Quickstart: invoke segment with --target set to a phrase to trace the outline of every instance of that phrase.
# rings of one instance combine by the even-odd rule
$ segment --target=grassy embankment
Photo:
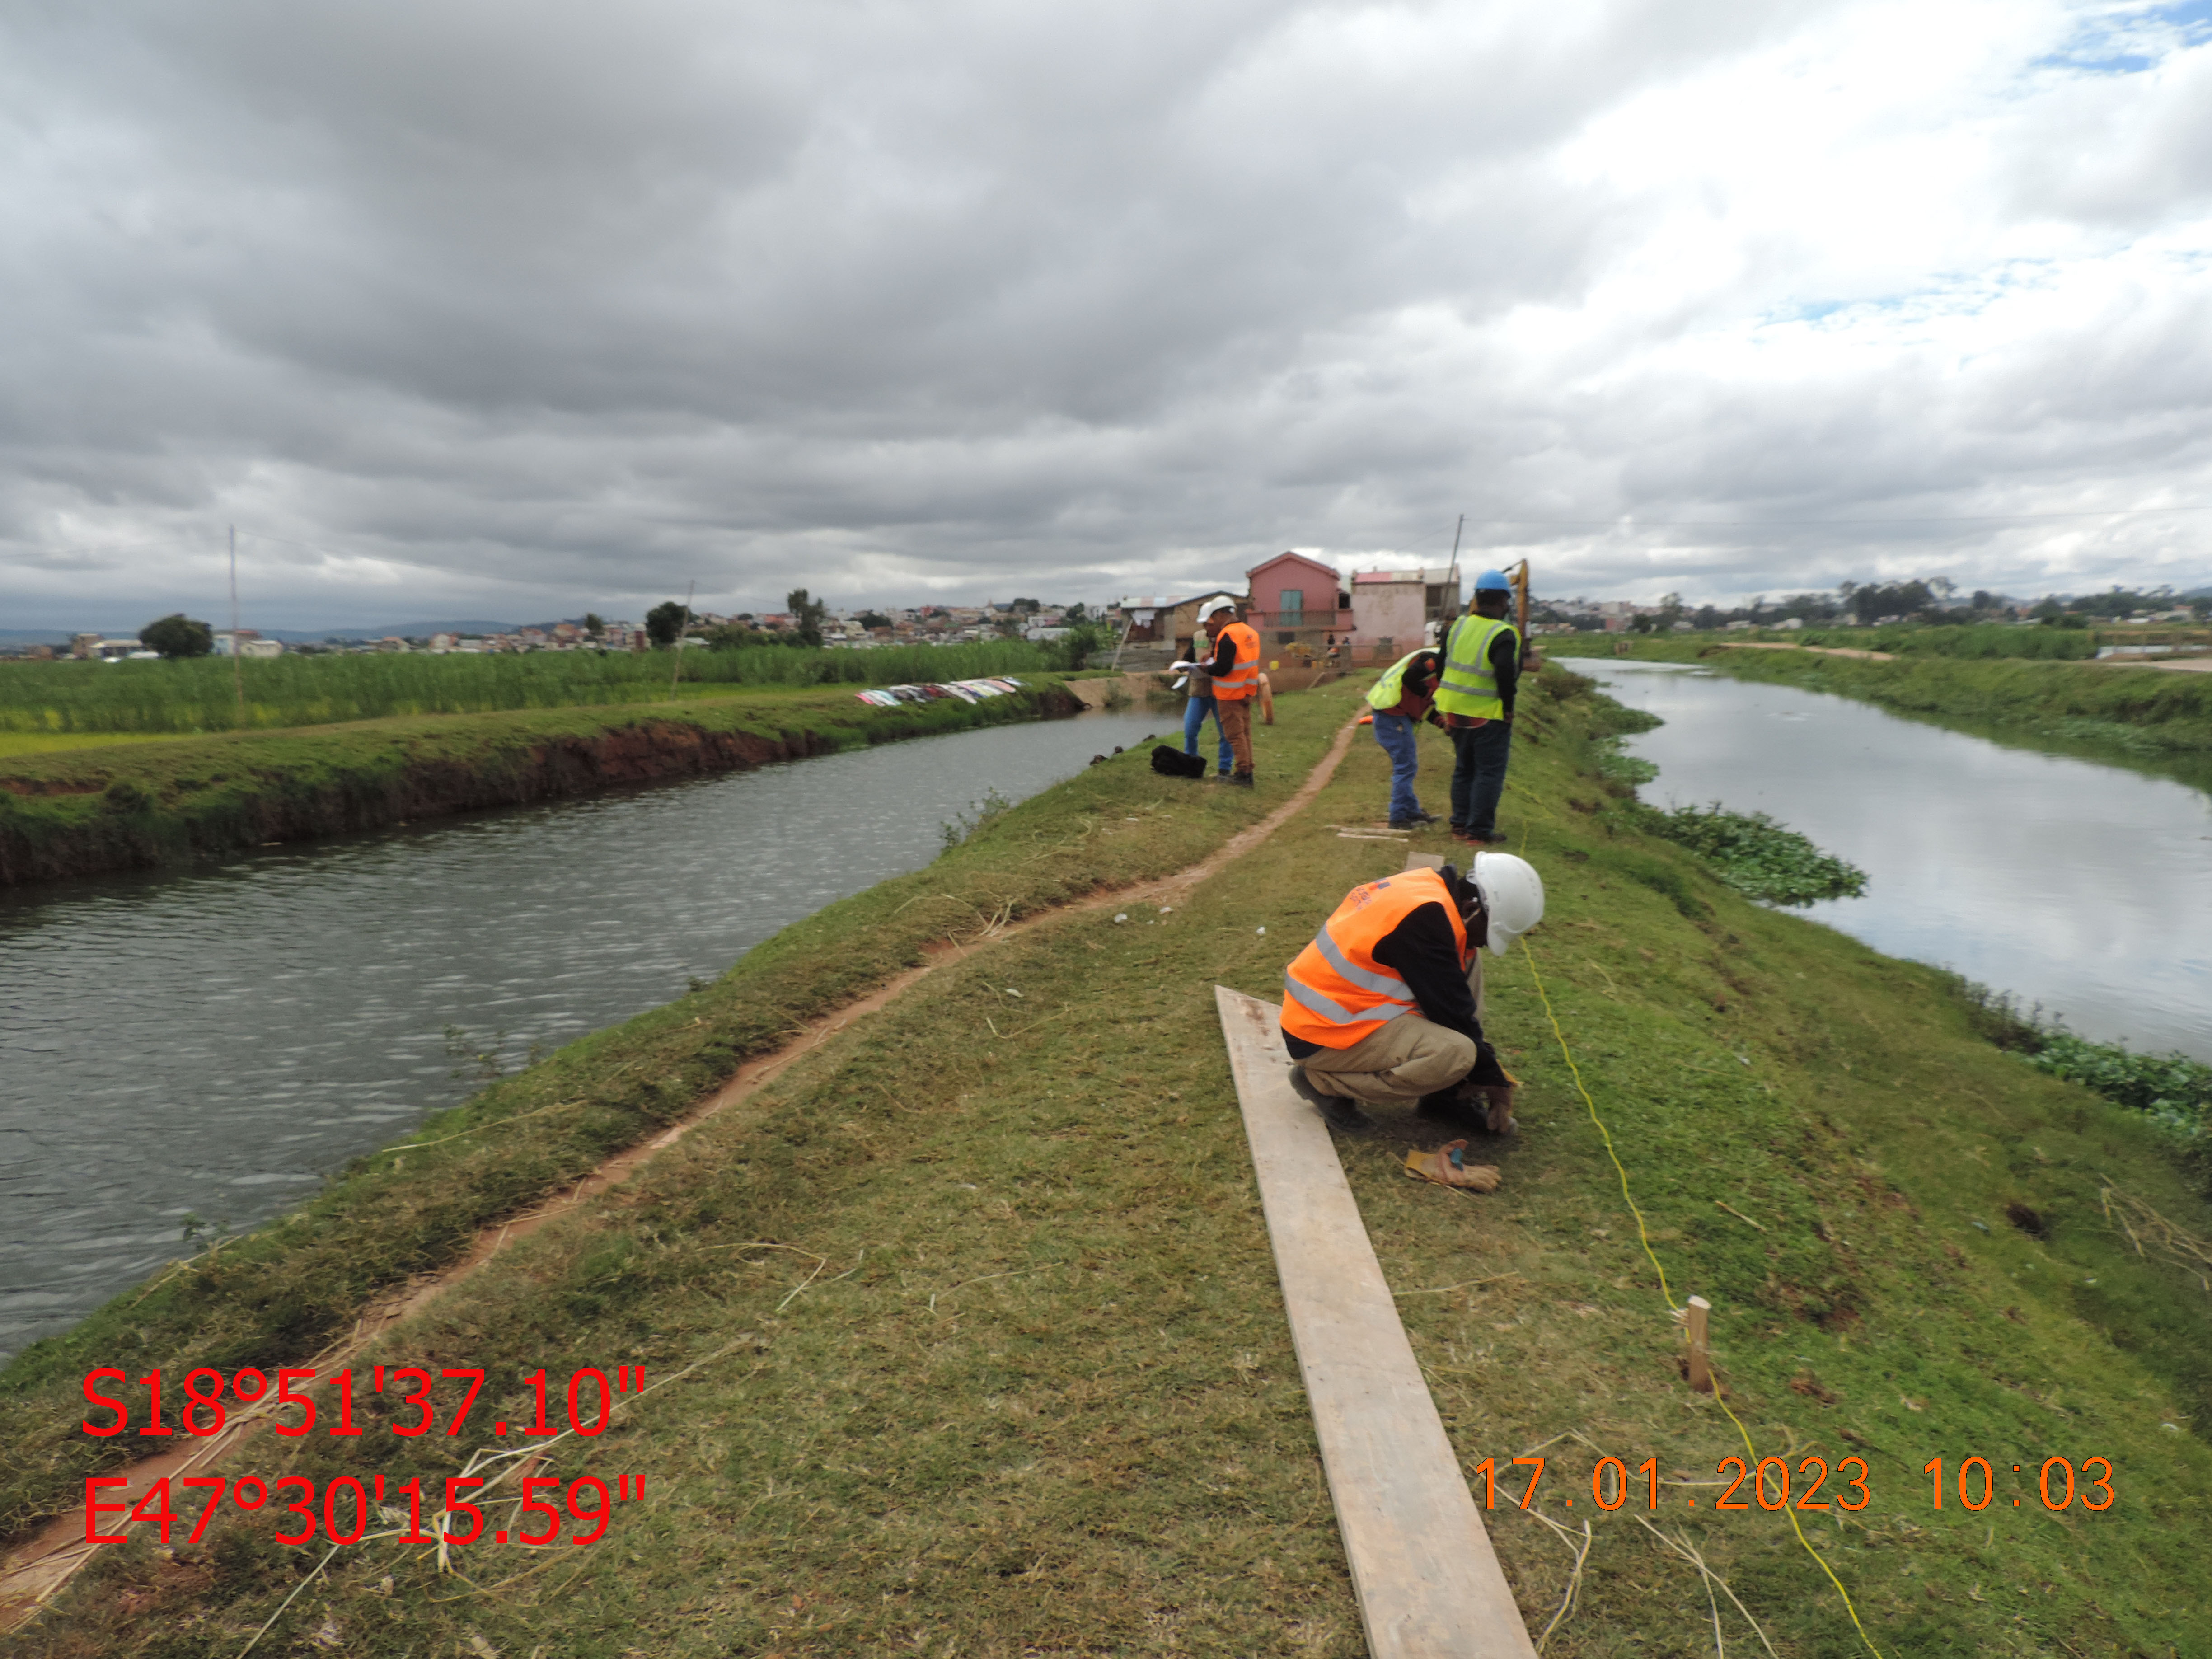
[[[158,734],[275,729],[410,715],[629,704],[773,688],[939,682],[1004,673],[1032,674],[1078,666],[1080,647],[1001,641],[952,646],[892,647],[864,651],[781,647],[685,651],[679,669],[668,653],[574,652],[478,655],[442,654],[293,655],[237,663],[210,658],[174,661],[0,663],[0,740],[72,734]]]
[[[1400,848],[1335,835],[1381,807],[1387,768],[1364,743],[1310,811],[1167,914],[1105,908],[1059,917],[939,971],[696,1133],[626,1189],[522,1243],[372,1356],[391,1363],[491,1367],[494,1380],[461,1437],[398,1440],[377,1433],[258,1445],[240,1461],[263,1473],[451,1472],[526,1398],[515,1379],[538,1366],[708,1364],[629,1408],[605,1438],[556,1447],[548,1474],[644,1474],[651,1496],[587,1549],[472,1548],[452,1578],[418,1546],[366,1544],[295,1599],[270,1639],[354,1652],[954,1653],[1356,1654],[1360,1644],[1214,1019],[1212,981],[1273,995],[1283,963],[1347,886],[1397,867]],[[1508,823],[1551,888],[1536,951],[1493,965],[1491,1024],[1529,1090],[1500,1193],[1478,1200],[1408,1182],[1397,1171],[1413,1120],[1341,1146],[1355,1191],[1465,1463],[1546,1448],[1540,1510],[1595,1539],[1553,1655],[1705,1653],[1714,1619],[1700,1577],[1635,1520],[1593,1509],[1588,1478],[1601,1451],[1697,1483],[1742,1446],[1713,1404],[1686,1392],[1657,1281],[1546,1022],[1534,968],[1613,1132],[1675,1295],[1708,1295],[1730,1400],[1764,1454],[1868,1460],[1871,1506],[1800,1516],[1887,1655],[2195,1652],[2212,1639],[2212,1570],[2203,1555],[2212,1346],[2202,1284],[2157,1249],[2139,1256],[2105,1213],[2113,1189],[2201,1237],[2212,1218],[2178,1173],[2160,1127],[1990,1047],[1946,978],[1743,899],[1680,848],[1641,836],[1593,771],[1606,706],[1548,675],[1516,755]],[[448,1121],[514,1115],[642,1073],[669,1110],[737,1051],[769,987],[805,986],[942,890],[935,931],[989,910],[1042,865],[1063,887],[1178,861],[1292,782],[1351,704],[1334,688],[1285,700],[1256,804],[1154,778],[1134,755],[1010,812],[931,870],[837,907],[758,951],[714,990],[568,1050]],[[14,1369],[9,1443],[75,1413],[70,1376],[92,1363],[230,1363],[284,1348],[259,1310],[289,1297],[323,1301],[417,1212],[415,1190],[471,1192],[560,1116],[434,1149],[424,1177],[371,1167],[204,1278],[116,1308]],[[175,1557],[117,1551],[21,1644],[33,1654],[233,1653],[322,1556],[273,1546],[259,1516]],[[1714,1513],[1723,1486],[1664,1486],[1662,1523],[1700,1550],[1787,1654],[1863,1652],[1829,1584],[1777,1513]],[[1568,1583],[1571,1552],[1502,1496],[1492,1530],[1534,1629]],[[2112,1459],[2118,1501],[2107,1514],[2044,1512],[2033,1479],[2051,1455]],[[1997,1472],[1988,1509],[1931,1508],[1922,1464],[1983,1455]],[[39,1458],[96,1455],[44,1429]],[[1424,733],[1432,789],[1445,751]],[[1728,1639],[1753,1640],[1723,1599]]]
[[[2002,740],[2177,769],[2193,783],[2212,779],[2212,675],[2066,661],[1918,656],[1884,663],[1796,650],[1717,649],[1734,636],[1693,635],[1633,639],[1632,655],[1640,660],[1698,661],[1734,676],[1860,699],[1909,716],[1950,725]],[[1564,659],[1612,656],[1617,635],[1547,636],[1540,642],[1546,653]]]
[[[264,843],[357,830],[446,812],[578,795],[609,787],[705,774],[801,755],[1061,712],[1074,707],[1051,675],[1032,677],[1025,692],[972,704],[951,699],[884,709],[862,704],[845,690],[720,687],[723,695],[672,702],[358,720],[344,725],[86,747],[0,761],[0,884],[174,862]]]
[[[680,1117],[748,1057],[775,1049],[801,1023],[865,995],[939,945],[1090,893],[1164,875],[1198,860],[1289,791],[1323,750],[1339,709],[1306,699],[1268,734],[1278,763],[1254,794],[1212,788],[1127,817],[1125,771],[1101,766],[1006,812],[927,868],[836,903],[756,948],[712,987],[577,1042],[428,1122],[407,1141],[425,1148],[362,1158],[312,1203],[106,1306],[66,1335],[33,1345],[0,1376],[0,1540],[17,1537],[68,1500],[75,1482],[141,1454],[143,1447],[68,1434],[77,1375],[97,1363],[181,1370],[295,1362],[346,1330],[376,1293],[455,1260],[483,1226],[518,1212]]]

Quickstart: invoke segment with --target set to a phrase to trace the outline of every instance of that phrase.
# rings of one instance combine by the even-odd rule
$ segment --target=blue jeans
[[[1219,735],[1218,770],[1224,776],[1231,771],[1232,764],[1231,748],[1225,734],[1221,734],[1218,707],[1212,696],[1193,696],[1188,698],[1185,710],[1183,752],[1193,757],[1200,754],[1200,737],[1206,718],[1213,717]]]
[[[1511,727],[1505,720],[1493,719],[1479,726],[1449,728],[1456,757],[1451,786],[1451,823],[1472,833],[1486,836],[1496,833],[1496,817],[1507,773]]]
[[[1422,811],[1413,786],[1419,766],[1414,720],[1404,715],[1379,712],[1374,715],[1373,728],[1377,742],[1392,761],[1392,782],[1389,816],[1395,823],[1413,817]]]

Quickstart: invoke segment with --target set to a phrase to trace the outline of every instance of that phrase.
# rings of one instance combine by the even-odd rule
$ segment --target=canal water
[[[1136,713],[1014,725],[914,740],[585,801],[483,813],[368,836],[261,851],[196,872],[88,879],[0,896],[0,1358],[70,1323],[186,1249],[188,1218],[238,1231],[300,1201],[333,1169],[478,1087],[466,1055],[497,1050],[512,1064],[673,999],[788,924],[940,853],[945,831],[992,793],[1015,802],[1080,770],[1093,756],[1170,729],[1173,714]]]
[[[1869,874],[1863,896],[1820,903],[1805,911],[1888,954],[1943,965],[2057,1016],[2081,1036],[2212,1060],[2212,795],[2183,783],[2068,756],[2023,750],[1894,716],[1857,701],[1668,665],[1577,659],[1565,665],[1596,676],[1619,701],[1662,717],[1664,726],[1624,740],[1625,750],[1660,768],[1639,796],[1656,805],[1721,804],[1735,811],[1764,811]]]

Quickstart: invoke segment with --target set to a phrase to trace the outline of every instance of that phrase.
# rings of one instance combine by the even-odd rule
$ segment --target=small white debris
[[[1262,926],[1255,929],[1256,934],[1264,936],[1267,932],[1266,927]]]
[[[1116,924],[1127,922],[1128,917],[1125,912],[1115,915],[1113,920]]]
[[[1024,994],[1015,988],[1006,988],[1006,994],[1016,997],[1022,997]]]
[[[2160,1423],[2160,1427],[2167,1431],[2178,1434],[2181,1431],[2178,1425],[2172,1422],[2168,1421]]]
[[[1164,906],[1159,908],[1159,914],[1164,915],[1172,913],[1172,907]]]

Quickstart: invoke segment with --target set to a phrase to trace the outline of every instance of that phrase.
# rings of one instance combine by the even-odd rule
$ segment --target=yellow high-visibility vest
[[[1453,625],[1446,645],[1444,670],[1434,702],[1445,714],[1497,720],[1504,716],[1504,705],[1488,657],[1493,642],[1500,632],[1511,635],[1517,651],[1520,635],[1510,622],[1470,612]]]

